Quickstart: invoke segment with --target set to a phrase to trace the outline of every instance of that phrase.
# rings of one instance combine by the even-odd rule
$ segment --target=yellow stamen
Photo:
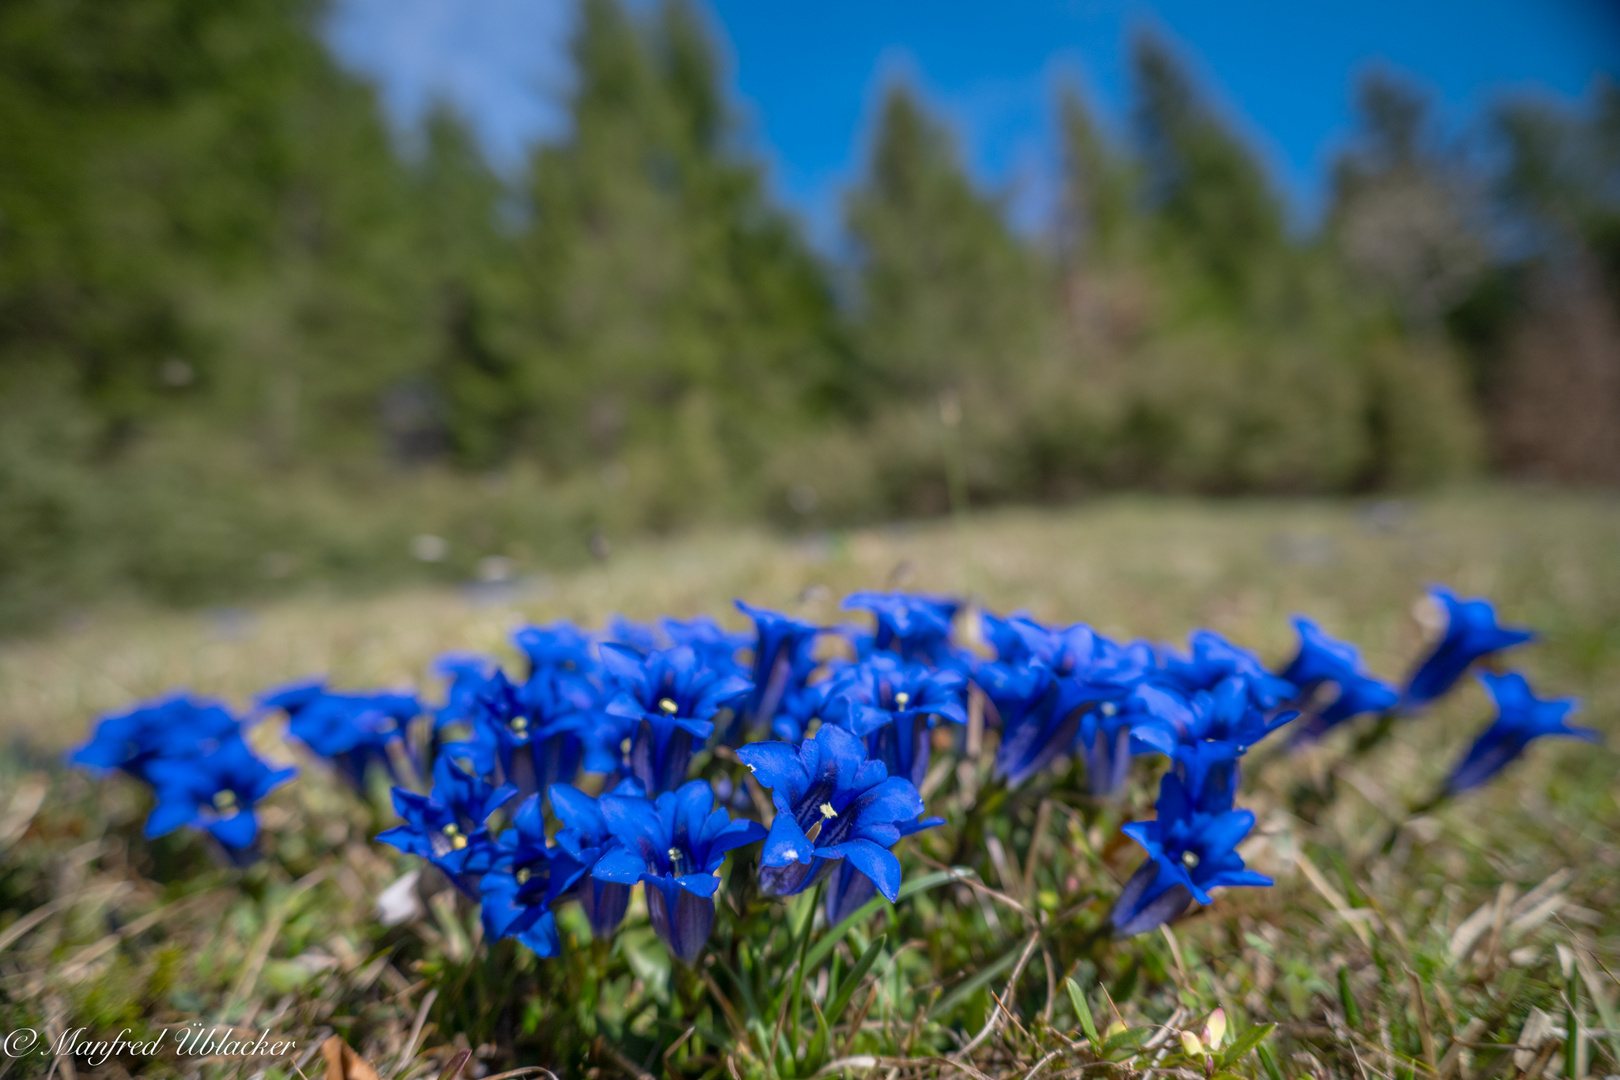
[[[452,847],[457,850],[465,849],[468,845],[468,841],[466,837],[459,834],[452,837]]]
[[[837,812],[829,802],[823,802],[818,809],[825,819],[831,819],[838,816]]]
[[[1197,854],[1191,851],[1187,851],[1183,853],[1182,860],[1183,864],[1189,869],[1196,868],[1199,864],[1200,860]]]
[[[658,703],[660,709],[667,714],[674,715],[678,710],[678,705],[673,699],[666,697],[661,699]]]
[[[894,699],[897,706],[904,710],[907,707],[910,700],[909,693],[902,691],[895,694]]]
[[[454,837],[460,835],[459,827],[454,823],[444,825],[442,829],[443,834],[449,837]]]
[[[510,721],[510,727],[512,731],[521,733],[525,731],[528,725],[526,718],[522,716],[517,716]]]
[[[529,880],[532,872],[527,868],[520,868],[515,872],[514,877],[518,884],[526,884]]]
[[[215,807],[222,811],[234,808],[237,804],[237,800],[233,791],[226,789],[220,791],[215,794],[212,801]]]

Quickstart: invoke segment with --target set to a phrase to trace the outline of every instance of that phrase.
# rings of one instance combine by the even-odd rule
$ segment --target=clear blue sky
[[[774,188],[825,241],[835,225],[839,190],[857,176],[874,99],[888,78],[910,78],[957,131],[971,173],[988,189],[1007,192],[1015,217],[1034,221],[1049,203],[1054,155],[1050,105],[1056,80],[1075,79],[1118,131],[1128,104],[1128,42],[1133,28],[1155,26],[1181,48],[1201,82],[1264,159],[1277,183],[1306,218],[1320,208],[1325,167],[1352,128],[1351,89],[1356,74],[1378,63],[1406,72],[1431,91],[1453,131],[1504,91],[1535,89],[1570,98],[1585,93],[1599,73],[1620,73],[1620,0],[941,0],[705,0],[727,57],[732,91],[751,146],[770,163]],[[341,58],[379,83],[393,116],[405,129],[434,95],[445,95],[471,119],[493,159],[508,170],[521,160],[525,144],[566,133],[567,41],[574,19],[574,0],[337,0],[327,35]]]

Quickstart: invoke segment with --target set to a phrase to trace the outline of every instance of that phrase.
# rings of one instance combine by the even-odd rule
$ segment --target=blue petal
[[[737,749],[737,756],[750,770],[761,785],[773,793],[773,801],[779,810],[788,811],[805,790],[808,780],[797,750],[785,742],[774,742],[750,743]]]
[[[838,854],[873,882],[881,893],[892,903],[898,899],[898,891],[901,884],[901,869],[898,859],[890,852],[868,840],[856,839],[844,844],[821,850],[820,854]]]
[[[762,852],[761,865],[768,867],[786,866],[791,862],[810,863],[814,846],[794,819],[791,813],[782,812],[775,815]]]
[[[254,814],[248,811],[243,811],[212,822],[208,827],[208,831],[226,847],[235,850],[241,850],[252,846],[258,835],[258,823]]]
[[[639,687],[645,684],[645,659],[631,647],[615,643],[604,643],[598,648],[602,665],[611,675],[629,685]]]
[[[639,881],[647,868],[646,860],[635,853],[624,848],[614,848],[602,856],[591,869],[591,876],[596,879],[626,885],[632,885]]]
[[[148,839],[155,839],[172,832],[181,827],[193,823],[197,816],[197,808],[189,802],[176,801],[160,802],[151,812],[145,826],[144,833]]]
[[[924,810],[923,800],[914,785],[908,779],[901,777],[889,777],[880,784],[861,795],[846,812],[853,812],[862,824],[882,822],[908,821],[916,819]]]
[[[569,784],[556,783],[547,788],[553,812],[564,827],[576,829],[586,835],[598,835],[605,831],[605,824],[595,799]]]
[[[645,858],[665,850],[670,846],[672,839],[661,821],[655,803],[645,798],[630,798],[618,796],[604,796],[598,802],[604,820],[610,832],[625,846]]]
[[[719,887],[720,879],[711,873],[683,875],[675,879],[680,888],[701,897],[707,898],[712,897]]]

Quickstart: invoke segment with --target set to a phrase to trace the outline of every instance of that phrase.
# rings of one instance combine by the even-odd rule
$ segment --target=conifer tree
[[[1208,285],[1232,302],[1243,303],[1252,298],[1270,264],[1287,243],[1281,209],[1259,165],[1198,92],[1187,70],[1165,42],[1150,33],[1137,37],[1133,55],[1137,101],[1135,118],[1150,203],[1162,224],[1166,243],[1173,251],[1185,253]]]
[[[910,396],[933,395],[994,373],[1002,382],[1033,347],[1038,296],[1030,258],[1010,233],[997,205],[977,192],[961,167],[950,134],[930,116],[906,84],[895,82],[882,100],[865,176],[847,203],[847,224],[856,246],[855,260],[860,289],[858,338],[863,355],[889,392]]]

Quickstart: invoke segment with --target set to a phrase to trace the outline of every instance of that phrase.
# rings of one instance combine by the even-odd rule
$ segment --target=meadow
[[[744,527],[620,545],[600,564],[547,576],[367,596],[306,594],[253,607],[190,611],[92,607],[50,634],[0,644],[0,1027],[48,1033],[181,1030],[196,1022],[278,1033],[301,1048],[285,1058],[23,1056],[0,1063],[0,1075],[315,1075],[322,1041],[336,1032],[385,1078],[436,1077],[466,1049],[469,1077],[539,1064],[560,1075],[1217,1076],[1486,1080],[1495,1076],[1601,1076],[1619,1072],[1620,788],[1610,747],[1545,739],[1489,786],[1412,816],[1492,713],[1484,691],[1470,684],[1366,754],[1343,731],[1297,753],[1257,747],[1244,773],[1242,801],[1258,818],[1242,856],[1277,885],[1224,892],[1163,931],[1110,943],[1097,927],[1139,856],[1117,826],[1153,816],[1154,773],[1140,773],[1117,805],[1088,799],[1066,765],[1011,793],[988,783],[988,750],[942,748],[922,794],[947,823],[898,848],[911,891],[812,951],[813,902],[768,903],[743,887],[735,858],[723,894],[735,921],[691,969],[662,953],[638,899],[617,939],[593,943],[579,916],[560,912],[564,955],[540,960],[511,941],[489,942],[452,889],[423,886],[419,912],[392,927],[378,923],[377,899],[414,861],[368,839],[392,820],[383,789],[356,796],[268,721],[252,732],[257,749],[304,772],[260,807],[268,854],[243,868],[216,859],[192,831],[143,840],[144,792],[126,777],[95,778],[61,764],[97,715],[181,686],[243,706],[264,688],[316,673],[345,688],[413,686],[434,697],[428,666],[444,651],[474,651],[516,661],[508,636],[520,624],[709,614],[737,628],[736,597],[827,626],[851,618],[837,603],[854,589],[901,589],[963,596],[978,608],[1175,644],[1206,626],[1281,667],[1297,647],[1289,616],[1302,612],[1361,649],[1369,670],[1396,682],[1440,628],[1422,598],[1430,583],[1492,599],[1504,622],[1535,627],[1541,639],[1511,657],[1545,695],[1579,697],[1579,721],[1613,740],[1620,710],[1620,502],[1609,496],[1493,488],[1404,501],[1200,500],[1117,496],[1062,510],[1021,510],[790,538]]]

